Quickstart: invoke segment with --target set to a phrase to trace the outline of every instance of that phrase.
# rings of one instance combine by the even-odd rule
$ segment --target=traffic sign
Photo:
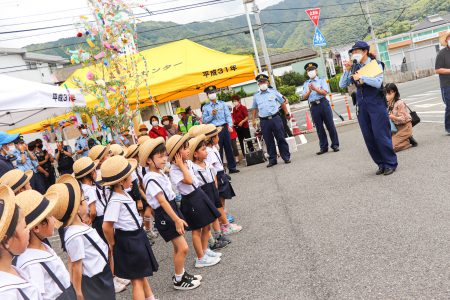
[[[308,15],[315,26],[317,27],[318,25],[320,14],[320,8],[311,8],[313,9],[309,9],[305,10],[305,11]]]
[[[326,46],[326,41],[324,36],[321,32],[317,26],[315,29],[315,30],[313,42],[314,47],[319,47]]]

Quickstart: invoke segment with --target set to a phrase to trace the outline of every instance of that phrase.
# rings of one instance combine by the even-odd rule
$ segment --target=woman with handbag
[[[389,113],[389,118],[395,125],[398,131],[394,132],[393,131],[392,140],[395,153],[409,148],[417,146],[418,144],[415,140],[412,135],[413,131],[412,127],[411,116],[408,110],[406,103],[400,99],[400,94],[397,87],[394,83],[389,83],[385,85],[386,97],[388,103]]]

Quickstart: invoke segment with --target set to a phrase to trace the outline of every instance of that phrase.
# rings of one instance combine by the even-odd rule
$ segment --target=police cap
[[[217,91],[217,90],[216,86],[212,85],[213,86],[209,86],[204,89],[204,92],[207,94],[213,93]]]
[[[316,69],[318,68],[318,64],[314,62],[310,62],[306,64],[305,63],[304,69],[307,70],[312,69]]]
[[[364,41],[356,41],[356,42],[349,51],[349,53],[352,53],[354,49],[368,50],[368,51],[370,50],[370,46]]]
[[[255,79],[257,82],[264,81],[268,81],[269,79],[270,78],[266,75],[264,74],[260,74],[256,76]]]

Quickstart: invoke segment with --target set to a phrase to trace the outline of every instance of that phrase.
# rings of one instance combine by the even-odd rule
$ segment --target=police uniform
[[[158,264],[154,255],[148,239],[142,227],[142,219],[137,210],[135,202],[129,195],[125,195],[113,192],[107,206],[104,217],[104,221],[114,222],[114,232],[115,244],[113,249],[114,267],[115,275],[120,278],[129,279],[137,279],[152,276],[158,269]]]
[[[75,146],[76,151],[82,150],[85,148],[89,148],[87,138],[83,136],[80,136],[76,139]],[[82,157],[88,156],[89,150],[85,150],[79,155]]]
[[[236,195],[232,186],[228,179],[227,175],[225,173],[222,161],[218,152],[217,148],[213,146],[213,147],[206,147],[207,153],[207,157],[206,162],[208,162],[214,170],[216,174],[217,178],[219,196],[224,199],[231,199]],[[222,207],[221,203],[218,207]]]
[[[358,119],[363,136],[370,155],[379,168],[378,174],[382,174],[386,169],[390,170],[390,175],[395,170],[398,164],[396,155],[393,148],[390,127],[387,105],[381,90],[383,79],[383,74],[373,78],[361,76],[362,84],[358,83],[356,95],[358,108]],[[345,71],[341,79],[339,84],[341,88],[345,88],[352,83],[350,71]],[[369,50],[369,44],[358,40],[352,48],[351,51],[355,49],[365,49]],[[368,57],[364,64],[357,64],[356,70],[369,63],[372,60]],[[381,63],[378,64],[382,67]]]
[[[16,299],[25,300],[41,300],[43,299],[39,291],[38,287],[29,281],[25,273],[16,267],[12,266],[12,268],[20,275],[17,276],[7,272],[0,271],[0,299],[5,300],[18,300]]]
[[[175,201],[176,195],[172,188],[172,185],[169,178],[164,173],[148,172],[144,178],[144,185],[146,194],[146,198],[148,203],[154,211],[155,225],[162,238],[167,242],[168,242],[180,236],[176,229],[175,223],[162,207],[156,197],[158,194],[162,193],[175,213],[179,217],[183,219],[183,216]]]
[[[207,161],[205,161],[205,168],[203,168],[197,164],[193,164],[194,173],[197,178],[199,185],[203,191],[207,194],[209,198],[215,206],[217,208],[222,207],[219,195],[219,192],[214,180],[217,174],[217,173],[210,163]]]
[[[231,116],[230,110],[226,103],[222,101],[217,99],[215,102],[211,101],[203,106],[203,114],[202,116],[204,124],[212,124],[219,127],[220,126],[225,128],[219,134],[219,142],[221,158],[223,158],[223,151],[225,151],[225,155],[227,160],[227,166],[231,173],[239,172],[236,168],[236,163],[232,147],[231,137],[228,128],[233,128],[233,124]],[[214,86],[209,86],[203,91],[208,94],[215,93],[218,89]],[[211,112],[214,110],[218,111],[216,115]]]
[[[103,223],[104,212],[106,208],[107,204],[106,188],[98,187],[94,185],[93,186],[85,184],[80,184],[83,191],[84,196],[88,206],[93,203],[95,203],[96,212],[96,216],[93,221],[92,226],[97,232],[103,240],[107,243],[107,241],[104,235],[102,227]]]
[[[82,291],[83,295],[86,300],[95,299],[115,299],[115,293],[112,273],[108,261],[108,245],[102,240],[97,231],[86,225],[69,225],[65,230],[64,237],[65,245],[70,261],[75,262],[82,260]]]
[[[203,190],[199,188],[199,183],[193,169],[193,161],[187,160],[186,162],[193,184],[187,184],[183,183],[184,176],[183,173],[177,165],[173,164],[170,170],[170,177],[182,197],[181,202],[181,212],[189,226],[193,230],[202,228],[212,223],[216,218],[220,217],[220,213],[210,200]]]
[[[274,138],[276,139],[280,155],[286,163],[290,163],[290,156],[289,147],[285,139],[285,134],[283,124],[278,112],[280,105],[284,103],[284,100],[281,94],[276,90],[271,87],[264,91],[261,90],[255,93],[253,97],[253,102],[252,109],[258,109],[258,115],[259,115],[262,133],[266,144],[269,155],[269,167],[277,163],[277,151]],[[268,81],[268,76],[264,74],[260,74],[254,79],[257,81]]]
[[[45,244],[42,245],[47,249],[45,250],[35,249],[29,248],[16,259],[16,267],[25,273],[27,277],[31,279],[30,281],[38,287],[39,291],[42,296],[43,300],[51,300],[55,299],[60,300],[65,299],[76,300],[76,294],[70,280],[70,275],[60,257],[58,257],[54,250]]]
[[[330,135],[331,143],[331,147],[335,152],[339,151],[339,142],[336,128],[334,123],[332,110],[329,102],[325,96],[320,94],[315,91],[311,90],[308,100],[313,121],[316,127],[320,145],[320,150],[317,154],[322,154],[328,151],[328,140],[324,125],[324,123]],[[309,84],[313,84],[317,89],[324,90],[328,93],[330,92],[329,86],[324,78],[320,78],[317,74],[314,78],[306,81],[303,86],[303,96],[310,91]],[[313,70],[317,70],[318,66],[315,62],[309,62],[304,67],[305,71]]]

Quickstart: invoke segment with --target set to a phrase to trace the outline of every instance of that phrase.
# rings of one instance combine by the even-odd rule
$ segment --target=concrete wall
[[[28,69],[26,61],[23,58],[21,54],[11,54],[7,55],[0,55],[0,67],[9,69],[2,69],[0,72],[5,75],[23,79],[43,83],[50,84],[54,84],[54,80],[52,75],[52,71],[48,64],[49,63],[36,62],[36,69]]]

